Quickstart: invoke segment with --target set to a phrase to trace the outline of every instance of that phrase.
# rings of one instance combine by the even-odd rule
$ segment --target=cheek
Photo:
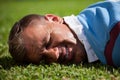
[[[51,39],[51,47],[53,47],[53,46],[58,44],[64,40],[65,38],[64,34],[61,34],[61,32],[57,33],[59,32],[55,33],[52,33],[51,36],[50,41]]]
[[[62,31],[59,31],[55,32],[51,34],[51,38],[54,40],[56,40],[60,41],[66,38],[71,36],[72,35],[68,32]]]
[[[59,31],[53,34],[56,34],[56,36],[58,39],[61,38],[65,39],[66,38],[73,38],[73,35],[70,31],[66,30],[67,31],[61,30],[63,31]]]

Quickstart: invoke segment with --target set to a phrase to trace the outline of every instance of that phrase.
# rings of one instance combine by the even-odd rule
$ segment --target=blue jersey
[[[118,30],[117,36],[115,38],[112,46],[109,46],[112,44],[108,45],[109,44],[111,37],[112,39],[111,34],[112,32],[116,32],[117,31],[112,31],[112,30],[116,25],[119,21],[120,23],[120,1],[118,2],[110,2],[104,1],[106,2],[100,2],[90,6],[84,10],[78,15],[77,16],[78,20],[80,21],[84,28],[84,33],[87,38],[89,43],[92,47],[95,52],[95,53],[102,63],[107,64],[108,64],[112,65],[112,62],[114,66],[120,66],[120,33],[119,35],[120,30]],[[120,29],[120,24],[119,24],[117,29],[115,30]],[[106,50],[107,45],[110,47],[107,49],[107,52],[105,52]],[[106,59],[110,57],[111,57],[111,60],[108,60]],[[109,49],[111,50],[109,51],[108,49]],[[111,55],[109,55],[110,54],[111,52]],[[107,58],[107,56],[108,54],[108,56]],[[113,37],[114,39],[114,36]]]

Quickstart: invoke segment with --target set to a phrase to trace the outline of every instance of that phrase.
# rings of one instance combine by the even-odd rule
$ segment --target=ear
[[[53,22],[61,23],[62,25],[63,22],[63,18],[60,17],[53,14],[46,14],[45,17],[48,21]]]

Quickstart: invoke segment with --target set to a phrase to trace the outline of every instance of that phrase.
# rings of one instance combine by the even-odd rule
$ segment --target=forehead
[[[34,25],[30,25],[25,29],[23,33],[25,35],[24,39],[25,37],[25,40],[29,42],[30,41],[32,41],[35,45],[35,43],[38,44],[40,45],[38,46],[42,46],[44,42],[46,42],[48,39],[50,34],[48,29],[47,29],[45,25],[36,24]]]

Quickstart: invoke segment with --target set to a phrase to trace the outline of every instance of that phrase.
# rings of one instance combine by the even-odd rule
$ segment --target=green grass
[[[90,4],[91,4],[96,2],[100,0],[39,0],[25,0],[27,1],[21,0],[8,0],[4,1],[0,1],[0,80],[120,80],[120,68],[116,69],[112,67],[107,66],[100,63],[87,64],[81,64],[77,65],[73,64],[62,65],[54,63],[49,65],[42,63],[39,65],[30,64],[28,65],[23,64],[19,64],[14,61],[10,55],[8,51],[8,47],[7,42],[9,32],[13,24],[18,20],[24,16],[28,14],[40,14],[44,15],[45,14],[50,13],[58,15],[63,16],[74,14],[76,15],[82,10]]]

